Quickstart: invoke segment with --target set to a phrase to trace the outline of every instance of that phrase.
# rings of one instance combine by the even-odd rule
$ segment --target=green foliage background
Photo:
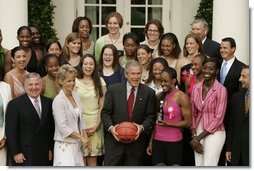
[[[213,14],[213,0],[201,0],[199,6],[198,11],[197,9],[197,13],[194,17],[195,19],[204,18],[207,22],[209,27],[209,31],[207,37],[212,38],[212,30]]]
[[[42,42],[43,45],[46,45],[48,40],[52,39],[52,38],[56,37],[57,34],[55,29],[53,29],[53,24],[54,24],[53,20],[54,18],[53,16],[55,7],[52,2],[51,0],[28,0],[28,24],[32,24],[37,25],[40,29],[42,33],[43,37]]]

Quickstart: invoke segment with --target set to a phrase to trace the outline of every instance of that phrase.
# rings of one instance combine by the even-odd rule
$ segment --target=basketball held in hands
[[[126,143],[130,143],[134,141],[135,141],[136,134],[138,129],[137,129],[136,125],[131,122],[126,122],[128,121],[120,123],[118,126],[117,126],[115,131],[119,134],[116,136],[119,138],[120,142]]]

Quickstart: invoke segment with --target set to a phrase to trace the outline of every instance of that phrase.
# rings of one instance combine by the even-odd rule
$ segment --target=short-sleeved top
[[[86,123],[87,123],[89,127],[92,121],[88,120],[91,118],[87,118],[88,114],[89,115],[92,117],[97,117],[97,115],[99,111],[99,97],[96,92],[94,86],[88,86],[83,83],[78,79],[76,79],[76,85],[77,93],[80,99],[83,106],[83,115],[85,115]],[[106,86],[106,84],[102,77],[101,79],[100,77],[101,84],[102,86]],[[96,122],[96,119],[91,119],[92,120],[95,122]]]

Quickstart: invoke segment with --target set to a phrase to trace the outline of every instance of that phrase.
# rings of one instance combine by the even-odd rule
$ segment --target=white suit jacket
[[[12,98],[10,85],[6,83],[1,81],[0,84],[0,93],[2,97],[3,101],[3,105],[4,117],[3,127],[0,127],[0,140],[5,137],[5,114],[8,103]]]
[[[74,99],[77,104],[79,111],[79,118],[75,112],[73,107],[65,95],[63,91],[64,90],[61,90],[58,95],[54,98],[52,107],[53,111],[53,114],[55,122],[55,131],[54,140],[65,142],[75,143],[79,140],[69,137],[68,137],[73,131],[78,132],[82,134],[82,130],[86,128],[86,126],[82,113],[82,106],[79,98],[76,92],[72,91],[72,95]]]

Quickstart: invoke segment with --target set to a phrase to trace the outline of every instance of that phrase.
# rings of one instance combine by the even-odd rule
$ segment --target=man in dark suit
[[[42,80],[39,74],[35,73],[29,73],[26,78],[25,83],[25,89],[26,93],[9,102],[6,113],[6,131],[7,147],[10,160],[12,166],[47,166],[52,159],[54,128],[54,122],[52,112],[52,100],[46,97],[40,95],[42,90]]]
[[[226,144],[226,156],[227,160],[231,162],[233,166],[249,166],[249,97],[249,68],[250,67],[247,66],[243,67],[239,81],[241,82],[242,90],[234,94],[233,95],[232,97],[231,116],[229,128],[227,133]]]
[[[208,23],[203,19],[197,19],[193,21],[191,25],[192,33],[198,34],[202,40],[202,47],[204,51],[204,52],[207,56],[216,58],[221,65],[222,59],[220,52],[220,45],[219,43],[208,38],[207,35],[209,30],[208,29]]]
[[[102,122],[106,131],[105,147],[105,151],[104,166],[139,166],[143,164],[142,162],[148,142],[149,138],[146,133],[151,130],[154,124],[155,120],[155,93],[152,89],[147,86],[140,83],[141,79],[142,68],[141,64],[136,61],[131,61],[126,64],[125,71],[125,76],[128,81],[110,86],[107,91],[103,108],[101,114]],[[124,121],[129,121],[135,123],[138,129],[138,132],[136,137],[136,141],[129,144],[127,144],[120,142],[115,131],[117,125]],[[134,103],[132,111],[131,116],[128,116],[128,104],[127,100],[130,96],[131,92],[130,92],[133,87],[135,88],[134,95],[135,93]]]
[[[224,119],[225,130],[227,131],[229,127],[229,125],[231,114],[231,98],[234,93],[238,92],[240,87],[239,80],[242,68],[245,64],[238,60],[234,55],[236,48],[236,43],[234,39],[230,37],[223,38],[220,47],[220,52],[223,59],[223,61],[221,67],[220,72],[218,75],[218,80],[226,87],[228,96],[228,99],[226,111]],[[224,166],[225,164],[225,145],[222,151],[219,163],[220,166]]]

